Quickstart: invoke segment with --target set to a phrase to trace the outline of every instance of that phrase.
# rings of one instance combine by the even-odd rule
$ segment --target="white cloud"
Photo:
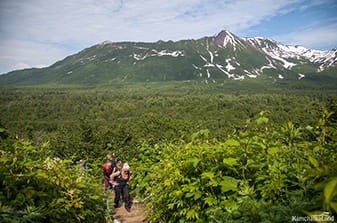
[[[31,66],[27,64],[23,63],[19,62],[21,63],[18,63],[12,67],[14,68],[12,69],[19,70],[27,68],[31,68]]]
[[[208,35],[212,35],[223,29],[227,29],[235,33],[239,33],[244,30],[258,24],[267,19],[290,11],[299,9],[299,3],[308,1],[302,0],[238,0],[234,1],[230,0],[187,0],[69,0],[65,1],[47,0],[32,0],[22,1],[2,0],[0,4],[0,73],[14,68],[17,63],[24,63],[34,67],[40,64],[50,64],[72,53],[94,44],[105,40],[120,41],[139,41],[176,40],[190,38],[198,38]]]
[[[1,41],[0,48],[0,74],[7,72],[11,70],[21,69],[35,67],[39,68],[44,67],[53,63],[63,58],[69,54],[69,52],[59,47],[56,47],[50,44],[36,43],[29,41],[9,40]]]
[[[13,66],[12,67],[13,70],[19,70],[29,68],[35,67],[33,68],[43,68],[48,66],[46,65],[40,64],[32,66],[31,65],[24,63],[20,62],[18,63]]]
[[[332,24],[321,27],[315,28],[309,28],[302,30],[300,29],[295,32],[289,33],[285,35],[277,36],[273,36],[274,39],[286,44],[291,45],[301,45],[309,48],[322,49],[330,49],[336,47],[337,37],[337,23]]]
[[[208,1],[200,0],[172,0],[168,1],[152,0],[141,1],[137,0],[70,0],[66,1],[44,0],[32,0],[19,3],[7,0],[6,8],[1,10],[3,24],[0,25],[10,36],[18,36],[41,41],[59,42],[66,41],[80,41],[85,44],[99,42],[106,39],[110,39],[114,41],[126,40],[153,41],[160,39],[173,39],[199,35],[201,33],[208,35],[212,32],[217,32],[224,28],[230,29],[234,32],[256,24],[267,17],[278,14],[281,9],[288,5],[302,0],[287,0],[281,1],[261,0],[253,1],[249,0],[225,1],[212,0]]]

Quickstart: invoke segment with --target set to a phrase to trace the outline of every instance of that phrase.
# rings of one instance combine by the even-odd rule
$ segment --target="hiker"
[[[120,172],[122,171],[122,167],[123,167],[122,161],[119,160],[118,162],[117,160],[116,167],[113,168],[112,174],[117,173],[115,172]],[[112,185],[113,189],[116,185],[112,183],[115,182],[117,177],[117,176],[110,175],[110,181]]]
[[[123,167],[122,161],[120,159],[118,162],[117,160],[116,167],[114,169],[113,173],[114,171],[114,173],[118,171],[121,171]]]
[[[113,156],[110,152],[108,155],[107,153],[107,158],[108,160],[111,164],[112,168],[116,167],[116,162],[113,158]]]
[[[110,161],[108,159],[106,163],[102,165],[102,170],[104,177],[104,192],[105,192],[107,188],[112,189],[112,184],[110,184],[110,176],[112,173],[113,169]]]
[[[80,167],[87,171],[88,169],[87,165],[83,159],[82,159],[78,162],[80,162]]]
[[[125,208],[129,213],[131,210],[131,203],[129,191],[129,183],[132,177],[132,173],[128,164],[126,162],[123,166],[122,170],[112,174],[112,177],[116,177],[113,183],[115,186],[115,196],[114,207],[118,209],[120,202],[121,195],[124,202]]]
[[[113,174],[117,172],[121,172],[122,170],[122,161],[118,160],[120,161],[117,161],[116,166],[113,170],[111,175],[110,176],[110,181],[109,181],[112,186],[112,190],[113,188],[115,192],[115,197],[117,196],[116,193],[116,188],[115,190],[116,185],[113,183],[117,181],[116,180],[117,176],[113,176]],[[118,199],[115,198],[115,200],[119,200],[117,201],[121,202],[121,199],[120,198]],[[121,204],[116,205],[119,207],[120,205]],[[121,194],[118,195],[121,196]]]

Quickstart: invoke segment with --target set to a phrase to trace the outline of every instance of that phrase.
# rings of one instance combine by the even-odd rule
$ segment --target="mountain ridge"
[[[53,84],[96,84],[132,81],[169,81],[194,80],[206,83],[219,83],[227,79],[242,80],[257,78],[271,79],[275,81],[284,79],[292,81],[305,79],[309,76],[324,75],[328,72],[329,80],[337,78],[334,68],[337,63],[337,49],[327,50],[315,50],[306,48],[302,46],[291,46],[280,43],[267,37],[251,37],[241,38],[226,30],[222,30],[216,36],[197,39],[174,41],[140,42],[114,42],[107,40],[69,56],[45,68],[35,68],[9,72],[0,76],[0,85],[30,85]]]

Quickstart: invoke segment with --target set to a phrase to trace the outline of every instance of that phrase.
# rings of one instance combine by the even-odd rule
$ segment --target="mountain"
[[[37,68],[14,71],[0,76],[0,85],[30,85],[53,84],[111,84],[125,82],[166,81],[181,81],[194,80],[206,83],[219,83],[229,79],[238,80],[261,79],[276,81],[286,80],[291,81],[299,81],[310,80],[317,84],[323,82],[336,83],[337,77],[336,67],[337,61],[337,49],[327,50],[314,50],[299,46],[288,46],[266,37],[241,38],[225,30],[213,37],[206,37],[196,40],[166,41],[160,41],[152,43],[136,42],[117,42],[105,41],[59,61],[49,67],[37,69]]]

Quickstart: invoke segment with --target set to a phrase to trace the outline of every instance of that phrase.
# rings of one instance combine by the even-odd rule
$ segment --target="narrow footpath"
[[[145,204],[142,202],[146,199],[139,201],[133,202],[131,209],[131,212],[127,212],[125,208],[124,207],[124,203],[122,204],[120,208],[114,209],[113,204],[114,197],[114,193],[112,191],[112,193],[108,195],[109,199],[109,203],[108,205],[110,210],[112,210],[113,215],[114,223],[146,223],[145,209]]]
[[[144,205],[142,204],[133,204],[131,210],[131,212],[127,212],[123,206],[114,210],[114,214],[113,217],[116,223],[118,222],[125,223],[143,223],[147,222],[144,213]]]

